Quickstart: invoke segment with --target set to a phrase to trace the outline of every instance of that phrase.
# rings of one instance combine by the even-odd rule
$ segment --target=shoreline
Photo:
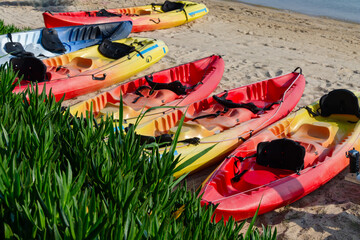
[[[132,80],[145,75],[214,54],[221,54],[225,62],[225,73],[215,93],[288,73],[300,66],[307,81],[303,96],[295,109],[313,102],[329,91],[338,88],[344,88],[360,92],[360,24],[309,16],[305,14],[249,5],[237,1],[199,0],[207,5],[210,12],[202,18],[179,27],[150,32],[146,32],[130,35],[135,36],[154,38],[163,40],[169,46],[169,53],[161,60],[150,68],[128,79]],[[343,172],[326,184],[312,193],[294,203],[258,217],[257,226],[263,224],[277,227],[279,239],[357,239],[360,234],[360,187],[343,180],[347,170]],[[4,18],[5,23],[23,26],[43,27],[42,12],[46,8],[26,6],[10,6],[0,2],[0,18]],[[104,8],[104,1],[90,0],[86,2],[79,0],[74,0],[72,6],[60,6],[59,8],[73,11]],[[188,187],[195,190],[215,167],[211,167],[187,177]],[[115,0],[107,3],[108,8],[149,4],[148,0]],[[66,101],[64,105],[72,105],[115,87],[115,85],[106,89]],[[13,0],[7,2],[18,2]]]
[[[242,4],[253,6],[261,8],[266,8],[284,12],[292,14],[290,13],[294,13],[301,14],[311,17],[320,18],[326,19],[335,20],[348,23],[359,24],[360,26],[360,19],[357,23],[357,21],[353,21],[340,18],[332,17],[330,16],[305,13],[300,11],[293,10],[284,8],[280,8],[258,4],[253,3],[245,2],[241,0],[225,0],[223,1],[238,2]]]
[[[72,5],[67,6],[63,5],[56,5],[42,6],[34,4],[28,3],[25,0],[24,3],[19,3],[15,0],[9,0],[7,4],[9,7],[20,8],[33,8],[32,10],[43,12],[49,9],[53,9],[51,11],[57,12],[58,11],[87,11],[96,9],[100,9],[98,3],[97,5],[98,0],[88,0],[90,1],[78,0],[74,2],[80,1],[79,2],[77,7]],[[360,21],[358,22],[339,18],[327,16],[311,14],[300,12],[295,10],[285,9],[258,4],[245,2],[241,0],[201,0],[198,2],[213,2],[234,4],[238,4],[250,7],[254,7],[260,9],[275,11],[286,14],[294,15],[301,15],[312,18],[339,22],[357,25],[360,25]],[[140,6],[148,4],[147,1],[137,1],[131,0],[121,5],[114,5],[117,3],[105,2],[110,4],[110,8],[127,7],[136,6]],[[0,8],[7,3],[0,3]],[[44,25],[40,26],[38,24],[36,28],[44,27]],[[21,26],[32,27],[27,25],[19,24]],[[113,2],[120,2],[124,0],[116,0]],[[37,19],[36,24],[40,21]],[[2,17],[0,14],[0,19]],[[42,23],[42,15],[41,18]]]

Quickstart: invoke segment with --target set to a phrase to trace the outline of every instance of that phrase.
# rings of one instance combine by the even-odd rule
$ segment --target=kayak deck
[[[344,153],[355,147],[359,147],[358,141],[360,130],[360,124],[356,116],[347,114],[333,114],[327,117],[321,116],[312,116],[305,108],[283,119],[260,132],[241,145],[227,157],[224,161],[204,183],[201,191],[203,204],[220,204],[215,212],[217,221],[223,217],[227,219],[232,215],[237,221],[254,216],[261,200],[259,215],[293,202],[308,194],[327,182],[344,169],[349,163]],[[271,158],[272,165],[265,165],[260,161],[262,155],[261,144],[266,144],[281,140],[295,142],[299,149],[304,149],[304,156],[299,169],[295,170],[289,167],[295,165],[298,158],[292,149],[288,151],[284,147],[281,153],[283,157]],[[319,108],[319,104],[313,104],[309,108],[313,113]]]

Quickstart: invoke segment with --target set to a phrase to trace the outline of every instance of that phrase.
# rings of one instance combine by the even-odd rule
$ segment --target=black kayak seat
[[[262,142],[257,145],[256,163],[263,166],[274,168],[290,170],[297,172],[303,169],[304,167],[305,148],[298,143],[290,139],[283,138],[281,139],[277,139],[270,142]]]
[[[167,12],[175,10],[183,10],[183,9],[185,6],[185,4],[178,2],[177,2],[166,1],[162,4],[161,9],[163,12]]]
[[[110,40],[106,39],[99,45],[98,49],[100,53],[104,56],[108,58],[114,59],[118,59],[125,56],[134,51],[135,51],[135,47],[134,46],[130,46],[122,43],[112,42]]]
[[[51,52],[58,53],[65,53],[66,51],[66,49],[60,40],[58,34],[56,30],[51,28],[43,28],[42,30],[41,43],[43,47],[47,50]]]
[[[33,56],[33,54],[29,52],[26,52],[24,48],[20,42],[13,42],[12,35],[11,33],[7,33],[7,36],[10,41],[10,42],[5,43],[4,48],[5,51],[9,54],[14,56],[18,56],[19,57],[24,55],[29,56]]]
[[[345,114],[354,115],[360,118],[360,111],[358,99],[354,93],[346,89],[336,89],[321,97],[320,102],[319,100],[320,110],[320,115],[324,117],[328,117],[332,114]]]
[[[99,11],[95,13],[96,17],[121,17],[122,15],[123,14],[118,14],[110,12],[109,13],[106,9],[103,9],[99,10]]]
[[[25,52],[25,50],[21,43],[17,42],[7,42],[4,46],[4,50],[9,54],[14,56],[18,56]]]
[[[18,72],[18,76],[23,78],[25,80],[36,82],[40,82],[45,81],[46,71],[47,68],[45,64],[39,59],[33,56],[22,56],[20,57],[15,57],[10,59],[10,64],[15,72]]]

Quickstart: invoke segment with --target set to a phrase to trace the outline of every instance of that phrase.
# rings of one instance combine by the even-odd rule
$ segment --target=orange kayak
[[[125,21],[132,21],[133,25],[132,32],[150,31],[160,29],[169,28],[181,25],[201,17],[207,14],[209,10],[207,8],[204,4],[185,1],[178,1],[174,2],[166,1],[162,4],[153,4],[145,6],[139,6],[135,7],[114,9],[94,11],[66,12],[59,13],[45,12],[44,11],[43,16],[46,27],[55,27],[79,25],[90,24],[94,24],[114,22]]]

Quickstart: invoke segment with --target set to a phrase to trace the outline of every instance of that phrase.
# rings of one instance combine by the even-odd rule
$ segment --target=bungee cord
[[[148,40],[143,40],[145,41],[135,42],[131,43],[133,44],[137,44],[141,46],[138,50],[128,54],[128,57],[122,60],[123,61],[118,61],[116,60],[108,63],[98,68],[94,69],[89,69],[83,72],[76,74],[69,76],[71,75],[66,76],[66,77],[51,79],[49,82],[57,80],[66,80],[70,78],[73,78],[81,76],[94,76],[118,65],[130,60],[135,56],[142,50],[146,47],[148,47],[148,45],[145,45],[142,43]],[[155,42],[152,40],[148,42],[151,43]],[[89,72],[91,71],[95,71],[91,73],[89,73]],[[61,66],[63,68],[67,68],[65,67]]]
[[[246,137],[245,136],[249,134],[251,137],[252,133],[262,128],[263,125],[268,123],[270,121],[276,116],[280,109],[284,101],[285,97],[287,93],[292,87],[298,79],[301,74],[299,73],[295,80],[291,83],[291,84],[284,92],[280,103],[278,107],[272,116],[255,128],[241,134],[235,137],[225,139],[214,141],[202,141],[200,140],[199,144],[214,144],[226,141],[241,140],[242,142],[245,138],[246,141]],[[183,144],[185,145],[177,146],[177,148],[185,147],[189,145],[190,144]],[[261,81],[258,82],[260,82],[267,81],[265,80]],[[227,130],[232,130],[230,129],[229,129]]]
[[[328,156],[325,156],[324,160],[320,162],[319,162],[313,166],[310,166],[304,169],[299,172],[295,172],[285,177],[281,178],[278,179],[266,184],[243,191],[228,197],[224,197],[219,199],[211,203],[218,202],[219,202],[226,199],[230,197],[236,197],[240,195],[248,194],[250,192],[255,191],[268,186],[278,183],[279,181],[283,181],[289,178],[294,178],[294,176],[302,175],[305,174],[315,168],[324,164],[332,158]],[[287,127],[276,135],[276,137],[281,137],[281,135],[287,131],[289,131],[289,129],[292,123],[295,119],[298,111],[302,109],[306,110],[305,106],[297,109],[298,110],[293,111],[293,113],[292,118]],[[221,168],[226,163],[224,160],[224,162],[220,164],[218,168],[217,168],[204,186],[204,193],[212,181]],[[235,152],[226,158],[229,159],[235,157],[240,153],[251,152],[256,152],[256,149],[247,150],[243,149],[245,150],[239,150]],[[350,145],[349,149],[353,148],[354,144],[358,141],[359,141],[360,136],[360,132],[355,136],[353,136],[353,140],[349,143]],[[308,111],[308,115],[312,117],[310,113]],[[354,132],[354,130],[351,131]],[[309,146],[308,145],[307,150]]]
[[[164,111],[153,113],[150,112],[153,110],[158,109],[160,108],[152,108],[146,109],[146,111],[150,111],[144,115],[146,117],[151,116],[164,115],[176,109],[186,108],[189,106],[179,106],[188,96],[187,94],[185,97],[180,99],[175,105],[171,106],[163,106],[163,108],[169,107],[168,108],[168,109]],[[209,58],[207,67],[206,67],[201,79],[196,85],[196,86],[192,88],[188,88],[192,91],[196,91],[194,90],[201,84],[203,84],[203,81],[205,78],[212,61],[212,58]],[[136,117],[132,117],[124,119],[123,118],[124,123],[127,123],[127,121],[134,120],[138,118],[137,115]],[[189,76],[189,81],[190,83],[191,74]],[[139,114],[143,114],[145,113],[141,113]]]

